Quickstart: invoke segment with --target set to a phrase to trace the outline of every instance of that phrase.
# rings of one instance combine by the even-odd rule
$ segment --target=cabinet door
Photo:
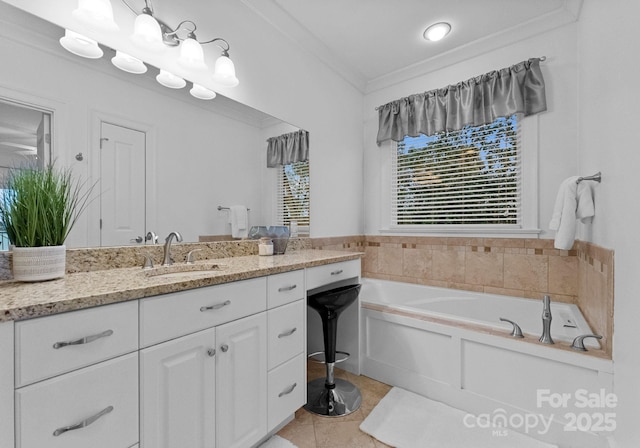
[[[209,329],[160,344],[141,351],[141,448],[215,448],[215,355],[215,329]]]
[[[216,388],[217,404],[216,408],[217,446],[223,448],[245,448],[253,445],[267,434],[267,349],[266,312],[255,315],[217,327],[217,344],[218,352],[216,356],[217,374]]]

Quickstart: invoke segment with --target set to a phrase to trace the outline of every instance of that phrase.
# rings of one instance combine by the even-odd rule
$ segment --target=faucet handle
[[[586,347],[584,345],[584,339],[587,338],[595,338],[599,340],[602,339],[602,335],[590,334],[586,334],[584,335],[580,335],[575,338],[571,346],[572,349],[580,351],[587,351]]]
[[[147,253],[143,253],[145,254],[141,254],[145,257],[145,261],[142,268],[148,270],[148,269],[152,269],[154,268],[153,261],[151,255],[152,254]]]
[[[150,231],[146,234],[145,241],[151,241],[151,244],[157,244],[158,240],[158,236],[152,231]]]
[[[189,251],[186,257],[186,264],[194,264],[195,260],[194,259],[193,253],[196,252],[202,251],[202,249],[194,249],[190,251]]]
[[[512,330],[511,336],[515,338],[524,338],[522,331],[519,325],[513,321],[510,320],[505,318],[500,317],[499,319],[500,321],[504,321],[509,323],[513,325]]]

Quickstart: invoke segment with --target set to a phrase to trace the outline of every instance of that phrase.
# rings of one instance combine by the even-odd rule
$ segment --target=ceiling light
[[[180,89],[186,86],[186,82],[184,79],[177,76],[163,69],[161,69],[159,74],[156,76],[156,80],[162,85],[169,88],[176,89]]]
[[[440,22],[430,26],[424,31],[423,35],[426,40],[434,42],[438,41],[448,35],[451,30],[451,24],[444,22]]]
[[[190,94],[196,98],[204,100],[208,100],[212,99],[216,97],[216,93],[213,91],[204,87],[204,86],[194,83],[192,89],[190,89]]]
[[[73,17],[85,24],[97,28],[110,31],[115,31],[119,30],[119,26],[115,23],[113,15],[113,9],[110,0],[78,0],[78,8],[72,12]]]
[[[65,29],[65,36],[59,40],[60,44],[68,51],[78,56],[93,59],[97,59],[103,56],[103,52],[95,40],[89,38],[70,30]]]
[[[139,59],[138,59],[120,51],[116,51],[116,54],[111,60],[114,66],[126,72],[136,74],[142,74],[146,72],[147,68],[145,64]]]

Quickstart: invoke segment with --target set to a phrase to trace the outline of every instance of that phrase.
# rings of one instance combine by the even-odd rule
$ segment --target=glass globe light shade
[[[139,46],[150,51],[158,52],[164,50],[165,46],[163,43],[162,32],[159,23],[150,14],[142,13],[136,17],[134,24],[134,32],[131,38],[134,43]]]
[[[201,85],[194,83],[192,89],[190,89],[190,94],[196,98],[204,100],[210,100],[216,97],[216,93],[213,91]]]
[[[222,54],[216,61],[213,76],[214,81],[221,85],[225,87],[234,87],[238,85],[239,81],[236,76],[234,64],[228,56]]]
[[[97,59],[103,56],[103,51],[98,45],[96,41],[73,31],[65,29],[65,36],[59,40],[60,44],[68,51],[78,56],[93,59]]]
[[[180,55],[178,59],[178,63],[183,66],[189,68],[201,70],[207,70],[208,68],[204,61],[204,54],[202,45],[193,38],[189,37],[182,42],[180,46]]]
[[[136,74],[142,74],[146,72],[147,68],[145,64],[139,59],[138,59],[120,51],[116,51],[116,54],[111,60],[114,66],[126,72]]]
[[[111,31],[118,31],[119,27],[114,20],[113,9],[110,0],[78,0],[78,8],[72,12],[72,16],[77,20],[89,26],[99,29]]]
[[[165,70],[161,69],[159,74],[156,76],[156,80],[162,85],[169,88],[176,89],[180,89],[186,86],[186,81],[183,79]]]

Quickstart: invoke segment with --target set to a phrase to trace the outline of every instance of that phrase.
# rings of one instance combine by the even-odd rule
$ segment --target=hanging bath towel
[[[573,176],[562,182],[559,189],[554,208],[552,218],[549,224],[549,228],[556,231],[556,235],[554,245],[555,249],[570,250],[573,246],[576,230],[576,223],[579,218],[584,223],[590,222],[595,213],[592,184],[588,181],[583,181],[578,184],[576,182],[579,177]]]
[[[233,238],[246,238],[248,235],[248,212],[246,207],[241,205],[235,205],[230,207],[229,218],[229,222],[231,225],[231,233]]]

